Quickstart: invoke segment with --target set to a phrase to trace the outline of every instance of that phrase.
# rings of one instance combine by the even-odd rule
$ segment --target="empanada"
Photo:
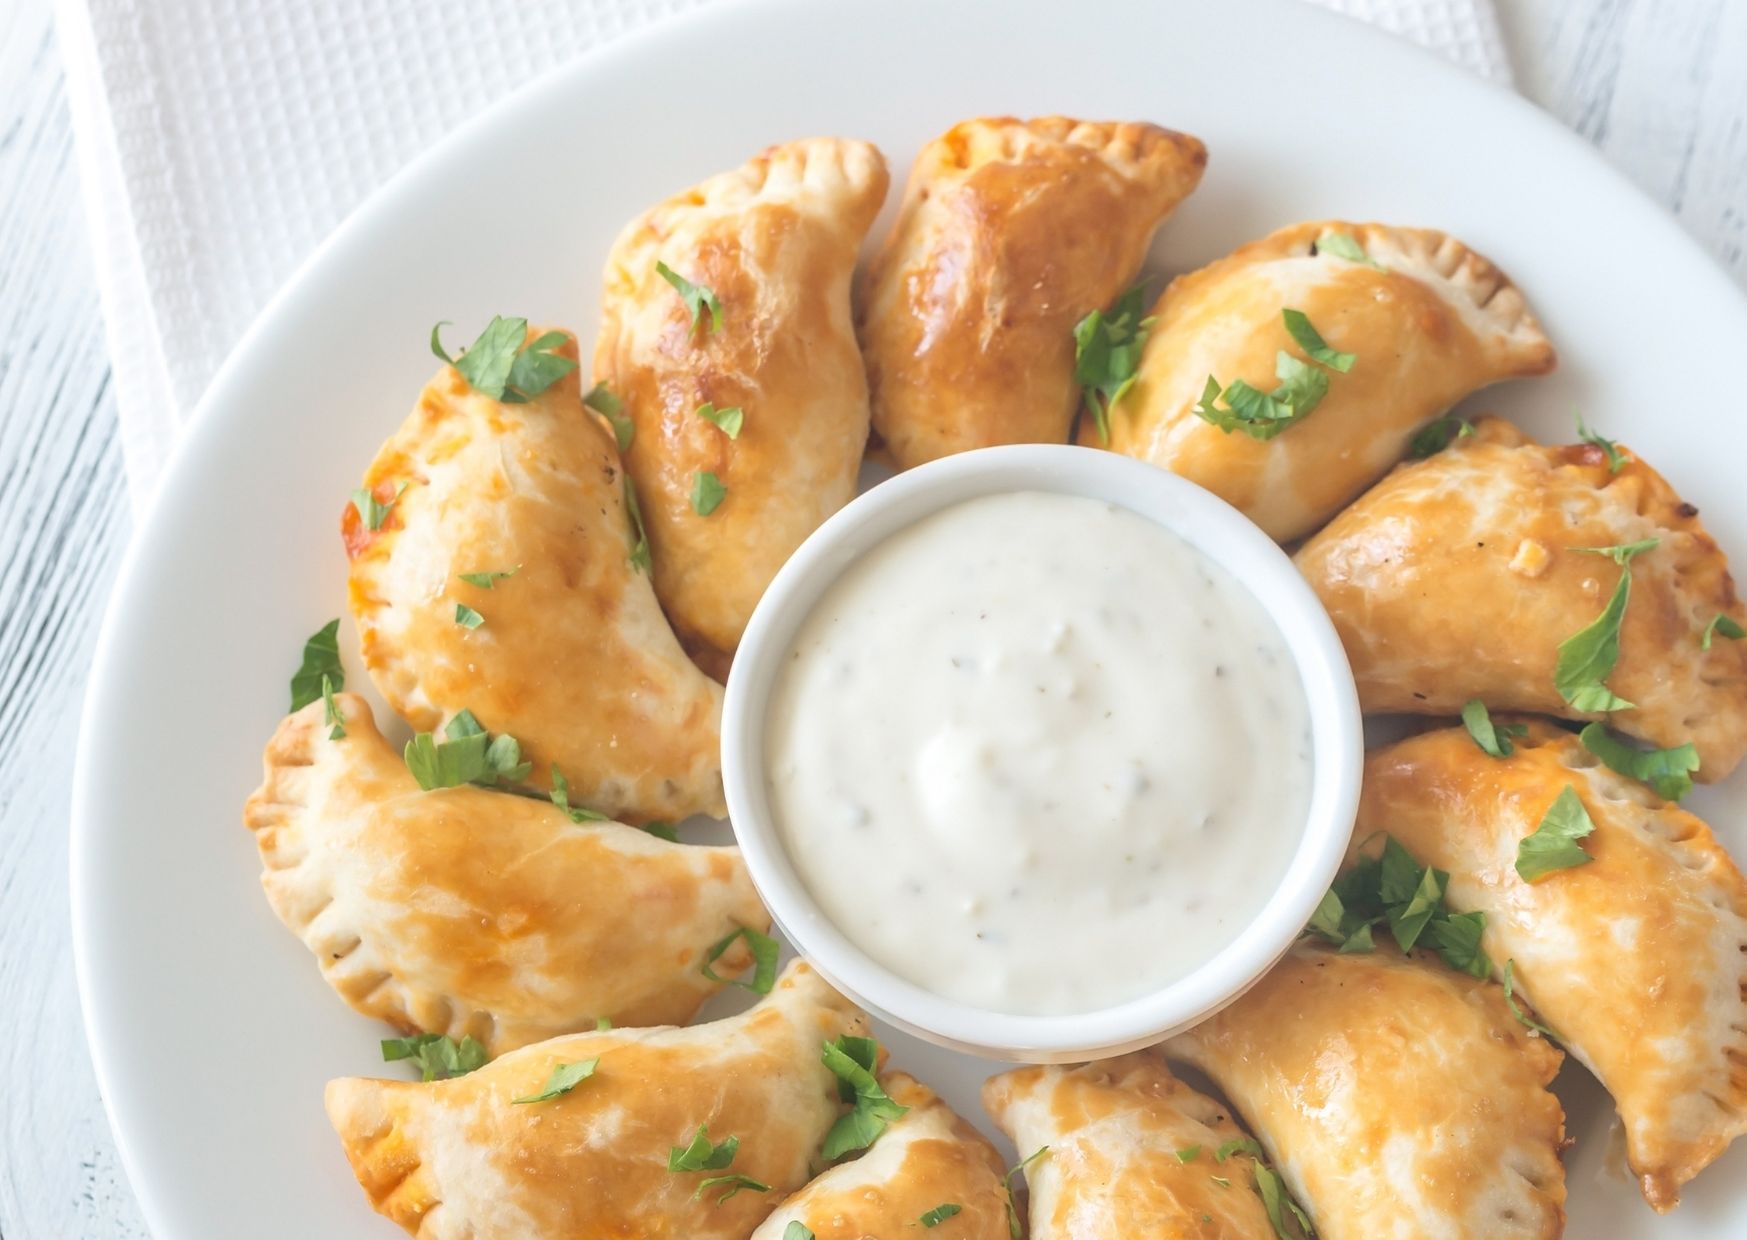
[[[1368,758],[1355,839],[1387,831],[1419,861],[1450,873],[1444,899],[1455,909],[1486,913],[1483,949],[1500,966],[1511,960],[1514,986],[1616,1099],[1624,1130],[1627,1160],[1651,1205],[1663,1211],[1676,1205],[1679,1189],[1747,1127],[1747,882],[1701,820],[1601,765],[1575,736],[1546,724],[1533,724],[1506,759],[1490,757],[1459,727],[1424,734],[1375,752]],[[1547,809],[1566,788],[1576,788],[1595,830],[1579,843],[1592,860],[1526,882],[1514,868],[1520,841],[1534,833]]]
[[[1324,1240],[1502,1240],[1558,1237],[1564,1223],[1563,1111],[1546,1086],[1558,1071],[1562,1054],[1513,1019],[1499,986],[1452,970],[1433,960],[1406,959],[1388,945],[1360,955],[1301,943],[1240,999],[1204,1023],[1164,1043],[1165,1054],[1198,1066],[1219,1087],[1260,1141]]]
[[[781,1205],[753,1234],[751,1240],[783,1240],[791,1223],[806,1226],[817,1240],[863,1240],[867,1237],[898,1239],[928,1229],[920,1220],[944,1206],[958,1206],[957,1211],[939,1213],[939,1235],[954,1240],[1009,1240],[1003,1160],[993,1146],[928,1088],[904,1073],[893,1073],[880,1078],[889,1096],[910,1111],[890,1124],[865,1154],[824,1172]]]
[[[314,953],[328,982],[358,1011],[411,1031],[475,1036],[495,1054],[594,1025],[601,1016],[621,1024],[682,1023],[721,985],[701,973],[709,950],[741,926],[763,931],[770,924],[737,849],[674,844],[615,822],[578,824],[551,802],[468,786],[421,792],[399,754],[384,741],[363,698],[339,693],[334,699],[346,736],[332,740],[320,700],[284,720],[265,751],[264,780],[243,811],[263,856],[263,886],[274,911]],[[741,939],[710,967],[720,976],[732,976],[752,961]]]
[[[1205,146],[1193,137],[1144,123],[1100,123],[1050,116],[1030,121],[1002,117],[964,121],[924,147],[911,172],[899,216],[858,293],[860,332],[873,399],[873,427],[903,469],[952,453],[997,444],[1065,441],[1080,397],[1075,381],[1075,326],[1089,311],[1106,309],[1134,278],[1155,229],[1198,184],[1206,163]]]
[[[846,1034],[864,1035],[866,1017],[801,962],[791,964],[769,997],[744,1015],[692,1028],[623,1029],[558,1038],[516,1051],[467,1076],[431,1084],[356,1078],[335,1079],[326,1089],[327,1113],[374,1208],[422,1240],[634,1238],[638,1240],[743,1240],[786,1194],[803,1185],[819,1158],[823,1139],[840,1112],[837,1079],[821,1060],[822,1044]],[[543,1102],[514,1102],[540,1094],[557,1065],[597,1060],[593,1073],[562,1095]],[[719,1154],[704,1171],[669,1171],[669,1151],[688,1146],[701,1130]],[[731,1162],[719,1155],[734,1138]]]
[[[505,403],[477,392],[454,366],[444,366],[365,473],[364,488],[390,506],[378,529],[366,529],[355,505],[347,507],[342,529],[351,560],[350,603],[360,629],[365,666],[390,705],[420,731],[431,732],[466,708],[491,732],[513,734],[533,764],[532,782],[548,787],[553,765],[567,778],[573,800],[617,819],[639,822],[724,812],[718,740],[722,689],[690,663],[663,617],[647,575],[630,563],[634,542],[616,447],[609,431],[584,412],[574,372],[525,403]],[[462,577],[514,571],[486,587]],[[467,628],[457,607],[470,608],[483,622]],[[575,358],[575,342],[567,338],[560,354]]]
[[[1112,411],[1109,447],[1176,472],[1230,501],[1277,540],[1292,541],[1316,529],[1403,456],[1415,429],[1466,395],[1501,378],[1543,374],[1554,368],[1555,354],[1516,287],[1490,262],[1441,232],[1325,220],[1284,228],[1168,285],[1152,312],[1157,318],[1133,388]],[[1286,308],[1303,312],[1331,349],[1355,355],[1348,373],[1329,373],[1326,393],[1304,418],[1268,440],[1218,428],[1193,412],[1211,376],[1223,387],[1239,379],[1264,392],[1274,389],[1279,352],[1308,360],[1282,321]],[[1355,240],[1375,266],[1318,247],[1331,234]]]
[[[638,490],[654,553],[655,586],[669,617],[707,665],[722,673],[763,590],[800,542],[853,495],[869,425],[866,379],[851,320],[850,283],[859,247],[884,198],[889,180],[882,155],[866,142],[821,137],[780,145],[651,209],[621,233],[608,259],[595,373],[624,404],[635,431],[624,459]],[[657,263],[710,290],[721,308],[720,325],[706,308],[695,317]],[[693,495],[704,472],[726,489],[717,506],[702,516]]]
[[[1747,623],[1723,554],[1696,516],[1659,474],[1633,456],[1614,473],[1603,448],[1593,443],[1543,447],[1498,419],[1481,419],[1473,433],[1426,460],[1404,464],[1300,549],[1295,561],[1330,613],[1347,650],[1365,711],[1454,715],[1473,697],[1495,710],[1525,710],[1576,718],[1603,718],[1570,705],[1554,683],[1559,645],[1602,615],[1623,571],[1604,556],[1576,551],[1657,539],[1659,544],[1630,558],[1631,586],[1620,631],[1618,665],[1604,678],[1607,689],[1636,705],[1604,715],[1610,725],[1666,748],[1692,741],[1701,759],[1698,779],[1726,777],[1747,750],[1747,644],[1716,635],[1705,650],[1705,630],[1719,614]]]
[[[1273,1240],[1276,1234],[1255,1188],[1254,1157],[1233,1148],[1246,1137],[1219,1104],[1177,1080],[1154,1052],[1143,1052],[1075,1067],[1023,1067],[989,1079],[982,1090],[986,1109],[1024,1155],[1047,1145],[1048,1153],[1027,1169],[1031,1240],[1187,1240],[1191,1237],[1224,1237],[1230,1240]]]

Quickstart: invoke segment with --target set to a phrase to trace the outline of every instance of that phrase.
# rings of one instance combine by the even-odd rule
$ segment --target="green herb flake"
[[[1257,1160],[1265,1159],[1265,1154],[1258,1142],[1250,1138],[1236,1138],[1223,1143],[1215,1153],[1215,1162],[1222,1163],[1236,1154],[1246,1154]]]
[[[538,1094],[512,1099],[512,1105],[534,1104],[549,1101],[567,1093],[593,1074],[599,1063],[599,1058],[596,1057],[572,1063],[560,1063],[554,1066]]]
[[[1695,746],[1690,743],[1663,749],[1639,749],[1616,738],[1600,723],[1590,723],[1579,733],[1582,744],[1611,770],[1649,785],[1664,800],[1679,801],[1692,791],[1691,773],[1699,768],[1699,759]]]
[[[1212,1182],[1228,1190],[1231,1186],[1231,1182],[1229,1178],[1218,1176],[1210,1176]]]
[[[299,668],[290,681],[290,712],[294,713],[324,695],[324,681],[336,692],[344,689],[345,677],[338,650],[337,634],[340,621],[336,617],[305,641]]]
[[[1242,380],[1235,380],[1222,391],[1216,377],[1209,376],[1200,399],[1193,408],[1193,413],[1226,433],[1239,429],[1256,440],[1268,441],[1310,414],[1325,397],[1329,382],[1328,373],[1281,350],[1276,356],[1276,377],[1282,382],[1272,393],[1264,393]],[[1222,400],[1224,408],[1215,403]]]
[[[1354,238],[1348,234],[1336,232],[1325,234],[1317,239],[1314,244],[1316,253],[1330,255],[1368,266],[1380,271],[1387,271],[1385,267],[1371,258]]]
[[[1203,1145],[1195,1144],[1175,1150],[1175,1155],[1181,1163],[1189,1163],[1198,1157],[1202,1151]]]
[[[1701,637],[1701,649],[1707,651],[1711,649],[1714,635],[1718,634],[1730,640],[1740,640],[1747,636],[1747,629],[1726,614],[1720,612],[1706,625]]]
[[[721,329],[723,321],[723,309],[715,293],[707,287],[689,281],[659,260],[656,265],[656,272],[678,292],[689,312],[691,326],[694,332],[698,328],[703,312],[707,308],[710,314],[709,333]]]
[[[1388,915],[1391,931],[1402,951],[1410,951],[1432,919],[1441,911],[1447,875],[1428,866],[1423,872],[1413,894],[1406,903],[1390,910]]]
[[[713,403],[705,402],[696,409],[696,416],[716,426],[731,440],[737,440],[744,424],[744,410],[738,406],[718,409]]]
[[[919,1221],[923,1227],[931,1229],[962,1212],[962,1206],[955,1203],[943,1203],[921,1215]]]
[[[1020,1221],[1014,1196],[1013,1181],[1033,1163],[1047,1153],[1050,1147],[1045,1144],[1007,1171],[1004,1180],[1006,1195],[1006,1212],[1009,1231],[1011,1240],[1023,1240],[1024,1230]]]
[[[1425,459],[1442,451],[1458,438],[1467,438],[1475,434],[1474,424],[1467,419],[1454,415],[1443,415],[1421,427],[1410,440],[1408,454],[1410,459]]]
[[[1519,842],[1515,868],[1524,881],[1534,882],[1550,873],[1588,863],[1593,858],[1576,843],[1593,832],[1594,825],[1574,786],[1566,785],[1548,808],[1534,832]]]
[[[1270,1168],[1258,1162],[1254,1169],[1256,1190],[1263,1203],[1266,1214],[1278,1240],[1295,1240],[1287,1219],[1288,1213],[1297,1222],[1304,1235],[1314,1234],[1310,1220],[1291,1198],[1278,1174]]]
[[[628,560],[633,569],[647,573],[651,568],[651,552],[649,540],[635,487],[627,471],[623,476],[625,502],[633,537],[633,544]]]
[[[742,926],[713,945],[707,954],[701,968],[702,974],[710,980],[736,986],[764,996],[770,993],[777,975],[777,961],[780,949],[775,939],[752,928]],[[738,979],[720,976],[711,967],[736,941],[744,939],[754,958],[754,977],[750,983]]]
[[[673,823],[658,820],[645,823],[642,828],[646,833],[668,842],[675,843],[679,842],[677,829]]]
[[[1575,414],[1576,432],[1581,441],[1601,449],[1605,455],[1609,468],[1610,474],[1618,474],[1632,458],[1628,453],[1618,447],[1617,442],[1595,433],[1586,427],[1581,412]]]
[[[889,1122],[902,1116],[909,1109],[888,1097],[876,1077],[878,1046],[874,1039],[845,1035],[823,1044],[822,1061],[838,1079],[840,1098],[854,1104],[851,1112],[838,1118],[826,1136],[822,1152],[826,1160],[834,1160],[849,1152],[866,1148],[882,1133]]]
[[[479,394],[507,403],[526,403],[578,368],[578,363],[555,352],[569,340],[565,332],[551,331],[527,341],[528,320],[495,315],[479,337],[457,358],[451,357],[440,341],[440,329],[448,323],[440,322],[431,329],[430,346],[434,355],[453,366]]]
[[[1549,1027],[1534,1020],[1527,1016],[1514,997],[1514,959],[1507,959],[1504,966],[1502,980],[1505,1000],[1509,1009],[1518,1022],[1534,1032],[1550,1038],[1558,1039],[1558,1035]]]
[[[699,471],[694,476],[690,500],[693,511],[701,517],[708,517],[717,509],[727,494],[727,489],[714,472],[708,471]]]
[[[814,1232],[799,1221],[792,1221],[786,1226],[781,1240],[817,1240]]]
[[[407,1037],[382,1040],[379,1045],[384,1062],[411,1060],[421,1069],[423,1080],[427,1082],[468,1074],[484,1066],[488,1059],[484,1046],[469,1034],[457,1041],[443,1034],[424,1033]]]
[[[607,815],[583,806],[574,806],[570,803],[568,782],[557,766],[553,765],[551,769],[552,788],[550,794],[552,804],[567,813],[574,823],[598,822],[609,821]]]
[[[373,490],[363,488],[356,490],[352,493],[351,501],[366,529],[373,531],[379,530],[401,495],[408,488],[409,483],[403,481],[396,486],[393,498],[385,502],[377,500]]]
[[[1493,968],[1481,945],[1486,920],[1483,912],[1473,911],[1436,918],[1429,925],[1427,935],[1442,960],[1452,968],[1484,980],[1492,976]]]
[[[624,454],[634,442],[635,424],[631,418],[624,410],[624,404],[610,389],[605,380],[597,383],[583,398],[584,405],[601,414],[612,427],[619,451]]]
[[[1072,329],[1075,343],[1075,383],[1080,387],[1083,408],[1091,416],[1100,443],[1109,443],[1109,412],[1129,392],[1138,375],[1141,354],[1156,319],[1142,316],[1145,293],[1145,282],[1138,282],[1120,295],[1107,311],[1095,309],[1086,314]]]
[[[1652,537],[1631,543],[1597,547],[1587,547],[1571,548],[1576,553],[1601,555],[1613,560],[1617,564],[1624,567],[1636,556],[1653,549],[1659,545],[1659,538]]]
[[[1653,538],[1619,546],[1575,549],[1589,553],[1606,555],[1620,565],[1620,576],[1611,597],[1598,618],[1559,644],[1553,681],[1559,694],[1578,711],[1601,712],[1632,708],[1632,703],[1614,694],[1603,682],[1617,666],[1621,625],[1630,596],[1631,580],[1630,559],[1656,546],[1658,540]]]
[[[1462,708],[1461,719],[1469,735],[1481,750],[1495,758],[1509,758],[1514,752],[1513,740],[1526,736],[1529,728],[1522,724],[1494,725],[1483,701],[1477,698],[1469,700]]]
[[[1356,354],[1337,351],[1330,347],[1305,314],[1298,309],[1286,308],[1281,312],[1286,329],[1305,354],[1313,360],[1340,373],[1349,373],[1356,361]]]
[[[439,742],[433,733],[416,734],[404,749],[404,762],[424,791],[475,783],[487,786],[521,782],[529,773],[532,765],[521,760],[519,741],[507,734],[492,736],[483,729],[469,710],[462,710],[445,728],[445,740]]]
[[[344,719],[334,700],[331,678],[324,674],[322,678],[322,697],[324,704],[324,723],[330,727],[329,740],[343,740],[347,735],[344,725]]]
[[[1404,951],[1428,943],[1451,967],[1483,978],[1491,976],[1491,965],[1479,947],[1485,922],[1484,913],[1452,913],[1445,901],[1449,876],[1441,870],[1423,866],[1391,836],[1385,835],[1380,857],[1363,856],[1331,885],[1305,933],[1339,944],[1341,953],[1373,950],[1372,925],[1386,920]]]
[[[770,1186],[744,1174],[736,1172],[720,1176],[710,1177],[701,1181],[693,1195],[693,1201],[701,1198],[705,1192],[718,1187],[726,1186],[725,1190],[716,1199],[714,1204],[719,1205],[723,1204],[743,1190],[762,1192],[770,1192]]]
[[[595,1028],[597,1032],[611,1031],[614,1027],[614,1023],[610,1017],[605,1016],[601,1016],[596,1019]]]
[[[458,574],[458,578],[466,583],[485,590],[493,589],[496,581],[507,579],[519,572],[522,566],[518,564],[511,569],[464,573]]]
[[[700,1124],[694,1136],[686,1146],[671,1147],[667,1165],[669,1172],[690,1172],[724,1170],[731,1165],[740,1145],[738,1136],[730,1135],[719,1143],[712,1143],[707,1134],[707,1124]]]
[[[464,604],[457,603],[455,607],[454,622],[460,627],[470,630],[479,629],[484,623],[484,617],[476,610]]]

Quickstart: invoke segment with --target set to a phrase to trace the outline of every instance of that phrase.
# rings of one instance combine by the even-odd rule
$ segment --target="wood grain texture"
[[[86,1056],[71,964],[65,875],[68,789],[85,668],[128,524],[98,304],[90,269],[48,0],[10,0],[0,7],[0,555],[0,814],[0,1092],[0,1238],[144,1238],[146,1231],[118,1167]],[[1571,125],[1680,218],[1689,231],[1747,286],[1747,4],[1740,0],[1499,0],[1523,91]]]

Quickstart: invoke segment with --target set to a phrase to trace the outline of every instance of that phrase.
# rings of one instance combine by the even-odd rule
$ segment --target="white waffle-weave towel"
[[[60,0],[59,27],[110,347],[128,477],[136,508],[149,496],[177,433],[224,357],[269,297],[347,214],[413,155],[516,85],[631,29],[709,1],[705,0]],[[1434,47],[1481,76],[1508,83],[1509,69],[1492,0],[1312,0]]]

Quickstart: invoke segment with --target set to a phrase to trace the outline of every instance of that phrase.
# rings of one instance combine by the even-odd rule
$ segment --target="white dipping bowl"
[[[726,798],[733,828],[756,885],[780,930],[826,979],[881,1020],[949,1048],[995,1058],[1036,1062],[1078,1061],[1118,1054],[1157,1042],[1211,1015],[1257,981],[1298,937],[1337,872],[1355,819],[1363,761],[1361,719],[1353,677],[1336,632],[1317,598],[1279,546],[1229,504],[1188,481],[1145,463],[1107,451],[1064,445],[1028,445],[983,449],[935,461],[876,485],[829,519],[797,550],[769,586],[751,619],[735,657],[726,691],[722,738]],[[922,518],[963,501],[1016,491],[1043,491],[1116,503],[1173,532],[1247,587],[1279,629],[1301,681],[1313,738],[1311,796],[1294,856],[1271,899],[1234,940],[1184,977],[1119,1005],[1075,1015],[1014,1015],[983,1009],[934,994],[879,965],[824,913],[791,863],[770,806],[765,755],[767,715],[772,689],[800,627],[828,587],[862,554]]]

